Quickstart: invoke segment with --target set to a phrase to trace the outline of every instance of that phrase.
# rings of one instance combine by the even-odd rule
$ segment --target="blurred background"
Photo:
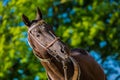
[[[31,20],[36,18],[36,9],[38,6],[41,10],[45,21],[52,26],[56,34],[61,37],[62,40],[71,48],[75,48],[77,47],[82,48],[88,51],[103,68],[108,80],[120,80],[120,26],[120,0],[0,0],[0,80],[45,80],[47,79],[46,75],[45,70],[40,63],[40,61],[33,55],[32,50],[28,44],[27,39],[27,28],[24,24],[21,18],[21,17],[23,13],[28,16]]]

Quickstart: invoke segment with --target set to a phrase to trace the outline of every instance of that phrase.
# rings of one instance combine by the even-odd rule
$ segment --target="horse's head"
[[[60,58],[64,59],[67,58],[68,54],[69,56],[69,50],[67,46],[55,35],[53,31],[51,26],[46,23],[42,18],[42,14],[39,8],[37,8],[37,15],[36,19],[31,21],[24,15],[22,17],[24,22],[28,27],[28,40],[33,49],[33,50],[37,50],[37,52],[39,52],[43,59],[44,58],[46,57],[42,57],[44,56],[49,53],[49,54],[53,56],[53,55],[57,56],[57,54]]]

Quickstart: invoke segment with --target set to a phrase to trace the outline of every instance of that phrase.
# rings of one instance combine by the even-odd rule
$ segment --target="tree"
[[[101,55],[100,58],[102,59],[102,63],[100,64],[104,64],[106,57],[111,56],[109,55],[115,56],[115,60],[120,60],[120,49],[119,51],[120,35],[117,33],[120,32],[120,26],[119,28],[120,22],[119,18],[120,16],[120,2],[116,0],[102,0],[98,1],[90,0],[55,0],[57,1],[49,0],[38,0],[34,1],[30,0],[17,0],[19,1],[11,0],[12,1],[7,0],[3,0],[1,1],[0,2],[0,8],[1,6],[0,13],[0,79],[26,79],[24,80],[33,79],[46,79],[46,75],[44,69],[37,59],[33,55],[32,50],[29,46],[27,42],[27,29],[22,21],[21,16],[23,13],[28,16],[31,20],[35,18],[35,15],[36,7],[40,7],[41,10],[45,21],[52,25],[57,35],[72,48],[77,47],[83,48],[89,51],[89,52],[93,51]],[[119,79],[120,74],[117,78]]]

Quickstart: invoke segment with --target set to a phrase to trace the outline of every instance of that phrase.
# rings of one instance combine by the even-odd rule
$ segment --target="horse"
[[[28,41],[30,45],[33,50],[34,55],[39,59],[44,68],[45,68],[48,79],[49,80],[106,80],[106,78],[104,72],[102,68],[94,59],[86,50],[80,48],[70,49],[69,48],[60,38],[56,36],[52,28],[48,23],[43,20],[41,11],[38,7],[37,10],[37,14],[35,19],[33,20],[29,20],[29,18],[23,14],[22,17],[23,21],[28,28]]]

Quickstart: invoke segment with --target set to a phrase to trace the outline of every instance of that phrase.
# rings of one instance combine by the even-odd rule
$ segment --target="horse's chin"
[[[66,54],[61,53],[61,55],[59,55],[62,60],[65,60],[69,58],[69,56],[70,55]]]

